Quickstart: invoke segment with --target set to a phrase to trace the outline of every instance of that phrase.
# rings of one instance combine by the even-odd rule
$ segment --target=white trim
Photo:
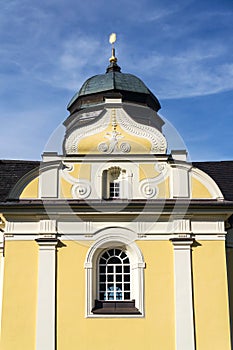
[[[74,129],[65,140],[64,143],[64,148],[66,152],[66,154],[75,154],[79,153],[78,146],[79,142],[83,139],[90,136],[95,135],[107,129],[111,119],[111,114],[107,109],[100,113],[102,113],[102,117],[95,122],[89,125]]]
[[[122,228],[115,228],[113,229],[106,229],[99,232],[97,239],[93,245],[90,248],[87,254],[85,262],[86,276],[86,311],[85,313],[86,317],[97,317],[91,312],[94,305],[94,301],[96,298],[96,294],[97,288],[96,283],[97,281],[95,268],[99,254],[107,248],[117,247],[121,250],[122,244],[126,250],[133,268],[131,272],[132,274],[132,278],[131,282],[132,288],[132,299],[135,299],[135,305],[141,313],[140,317],[144,316],[144,275],[143,270],[145,267],[144,259],[140,250],[134,241],[132,241],[131,237],[132,231]],[[99,315],[98,317],[106,317],[106,315]]]
[[[81,154],[77,156],[73,155],[70,159],[68,154],[68,156],[61,156],[61,162],[64,162],[66,166],[69,163],[102,163],[103,161],[108,162],[117,162],[122,161],[122,154],[114,154],[116,153],[108,154],[95,154],[92,153],[88,154],[84,154],[86,155]],[[134,161],[137,162],[144,163],[153,162],[151,163],[160,162],[167,162],[169,157],[169,155],[163,154],[137,154],[127,153],[129,154],[124,154],[124,160],[130,161],[130,162]]]
[[[20,178],[11,190],[9,196],[9,198],[11,198],[15,199],[20,197],[23,191],[29,183],[35,179],[39,176],[39,169],[40,165],[38,163],[38,166],[30,171]]]
[[[122,197],[119,199],[123,199],[138,198],[138,184],[137,180],[139,172],[139,166],[133,163],[126,164],[128,163],[121,162],[116,164],[116,163],[109,162],[109,163],[105,162],[100,164],[93,164],[91,171],[91,178],[93,179],[92,190],[93,188],[92,197],[93,198],[103,199],[103,187],[102,189],[103,184],[103,172],[109,170],[113,167],[119,167],[121,170],[126,172],[123,179],[122,177],[120,180],[123,190],[121,194]]]
[[[208,234],[199,234],[195,235],[195,240],[200,241],[225,241],[226,239],[226,233],[224,233],[220,234],[222,233],[214,235]]]
[[[56,251],[57,239],[42,239],[44,238],[36,240],[39,246],[39,255],[38,278],[38,290],[37,313],[36,336],[36,350],[55,350],[56,334],[56,314],[55,310],[56,294]]]
[[[175,237],[183,237],[178,234],[169,233],[159,234],[156,232],[151,232],[149,233],[138,233],[134,240],[145,241],[168,241]],[[75,234],[72,233],[68,234],[61,234],[60,239],[66,241],[85,241],[89,242],[90,240],[94,238],[94,234],[90,233],[91,234]],[[214,234],[207,232],[195,234],[191,235],[197,240],[225,240],[226,232],[218,232]],[[5,241],[33,241],[38,238],[39,238],[38,234],[14,234],[5,236]],[[43,238],[48,238],[45,234]]]
[[[152,163],[154,166],[155,170],[160,174],[153,178],[147,178],[140,181],[139,180],[139,184],[140,194],[145,198],[157,198],[159,195],[159,189],[157,185],[163,182],[169,177],[171,172],[171,168],[167,163],[158,161],[154,164]],[[169,196],[170,198],[170,193]]]
[[[223,199],[224,197],[218,186],[214,180],[206,173],[198,168],[196,168],[192,167],[191,172],[191,177],[192,177],[201,182],[208,190],[212,196],[212,198],[219,198]],[[192,197],[192,192],[191,195]]]
[[[166,152],[167,146],[167,142],[164,136],[159,130],[154,127],[143,124],[137,122],[128,115],[124,109],[117,109],[116,112],[116,118],[119,123],[120,127],[129,134],[135,136],[143,138],[150,141],[151,145],[151,149],[150,151],[153,155],[153,153],[158,154],[165,154]]]
[[[46,198],[58,198],[58,186],[59,180],[58,182],[59,176],[59,172],[60,162],[55,162],[57,163],[48,164],[44,163],[46,164],[41,165],[40,169],[39,182],[38,193],[38,197],[43,199]]]
[[[52,234],[56,233],[56,220],[46,220],[48,219],[44,220],[44,219],[39,221],[39,230],[40,234]]]
[[[170,186],[171,184],[170,190],[171,198],[190,198],[190,194],[191,190],[190,189],[190,166],[187,166],[187,164],[183,165],[183,164],[173,164],[171,165],[170,180]]]
[[[175,282],[174,280],[175,294],[175,320],[176,342],[176,350],[186,349],[191,350],[195,350],[194,327],[193,300],[192,283],[191,260],[191,251],[190,249],[194,239],[189,238],[182,240],[172,240],[173,245],[174,249],[174,274]]]

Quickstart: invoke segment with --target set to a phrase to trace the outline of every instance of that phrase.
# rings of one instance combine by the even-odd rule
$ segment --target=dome
[[[134,75],[126,73],[122,73],[120,67],[114,62],[109,65],[105,74],[96,75],[86,80],[79,91],[73,97],[69,103],[67,109],[72,113],[75,111],[95,105],[101,103],[103,103],[107,93],[111,93],[112,94],[117,93],[121,97],[123,101],[133,102],[146,105],[157,111],[161,108],[158,100],[153,94],[146,86],[143,81]]]

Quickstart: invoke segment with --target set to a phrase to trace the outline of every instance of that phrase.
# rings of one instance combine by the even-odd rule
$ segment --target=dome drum
[[[116,98],[118,97],[122,99],[122,102],[131,102],[147,106],[151,108],[157,112],[160,108],[160,104],[156,97],[152,94],[140,93],[131,91],[115,90],[109,90],[107,91],[79,96],[72,104],[67,107],[71,115],[77,111],[84,109],[88,107],[94,106],[105,102],[105,98],[109,98],[110,96]]]

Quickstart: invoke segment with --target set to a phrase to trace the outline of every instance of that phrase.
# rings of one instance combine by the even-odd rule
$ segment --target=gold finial
[[[112,33],[109,37],[109,41],[111,45],[112,43],[112,55],[110,59],[109,60],[109,61],[114,63],[114,62],[116,63],[117,62],[117,58],[115,56],[115,49],[114,44],[116,41],[116,33]]]

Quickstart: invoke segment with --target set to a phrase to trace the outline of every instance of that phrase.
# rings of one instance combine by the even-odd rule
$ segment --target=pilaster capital
[[[58,240],[56,236],[53,236],[49,237],[40,237],[35,240],[38,243],[40,251],[41,250],[53,250],[55,249],[57,245],[59,240]]]
[[[172,242],[175,251],[176,250],[190,250],[192,245],[194,241],[194,238],[191,237],[191,235],[177,235],[179,236],[175,236],[169,240]]]

